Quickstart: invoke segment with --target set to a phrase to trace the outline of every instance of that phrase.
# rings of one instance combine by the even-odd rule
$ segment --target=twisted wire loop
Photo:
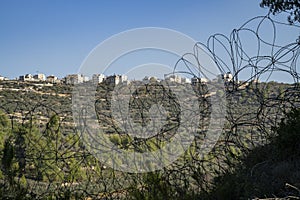
[[[291,42],[280,45],[278,27],[290,29],[300,29],[295,25],[285,24],[274,20],[268,15],[253,18],[234,31],[228,36],[220,34],[211,35],[206,44],[198,42],[194,47],[194,51],[186,54],[178,61],[174,68],[174,73],[190,75],[200,80],[193,87],[199,103],[200,117],[199,126],[195,133],[195,140],[186,152],[173,163],[159,171],[144,173],[127,173],[109,168],[95,158],[83,144],[84,134],[74,127],[71,116],[71,92],[69,86],[58,85],[55,92],[24,82],[22,87],[12,80],[2,84],[0,95],[1,121],[0,125],[1,153],[0,195],[7,198],[49,198],[66,199],[71,198],[115,199],[146,198],[147,194],[178,198],[209,190],[214,178],[239,161],[238,157],[258,145],[266,144],[273,133],[272,128],[277,126],[284,114],[294,107],[299,107],[299,74],[297,70],[300,42],[298,37],[290,38]],[[150,138],[133,138],[117,126],[110,110],[113,86],[102,84],[98,85],[96,95],[97,120],[107,131],[110,140],[116,147],[138,152],[151,151],[161,147],[172,138],[180,124],[178,119],[181,109],[173,93],[165,90],[160,84],[153,82],[136,89],[130,100],[130,114],[135,123],[146,124],[150,122],[147,113],[153,104],[164,105],[162,112],[168,116],[167,125],[163,126],[159,134]],[[208,130],[212,111],[212,98],[215,94],[226,100],[226,118],[223,130],[221,135],[213,149],[203,156],[203,142]],[[204,51],[217,67],[221,74],[231,76],[227,78],[213,73],[207,63],[201,60]],[[213,93],[204,78],[217,88],[225,86],[225,90],[217,90]],[[278,75],[290,83],[274,83]],[[215,121],[220,120],[216,116]]]
[[[176,71],[180,73],[190,74],[200,80],[209,78],[211,66],[203,64],[199,52],[204,51],[210,56],[219,70],[222,76],[215,75],[216,79],[211,81],[221,81],[225,86],[225,92],[224,97],[227,101],[226,118],[222,135],[211,153],[203,160],[197,160],[198,166],[202,166],[202,176],[210,177],[214,177],[221,172],[230,171],[237,162],[239,156],[244,154],[254,147],[260,145],[267,144],[270,138],[274,133],[272,128],[277,127],[283,117],[293,108],[299,108],[299,75],[298,71],[299,41],[299,35],[286,38],[284,45],[281,45],[282,41],[278,29],[294,30],[299,32],[299,26],[288,24],[273,20],[269,15],[252,18],[237,29],[234,29],[228,37],[223,34],[217,34],[210,36],[206,43],[197,43],[194,48],[194,52],[185,54],[175,67],[175,71],[185,65],[186,70]],[[279,78],[284,78],[285,83],[278,83],[274,81]],[[226,74],[232,75],[232,78],[226,80]],[[211,179],[207,179],[208,186]],[[287,43],[286,40],[292,40]]]

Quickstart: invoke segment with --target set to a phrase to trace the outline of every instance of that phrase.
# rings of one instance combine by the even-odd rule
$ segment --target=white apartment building
[[[203,78],[193,77],[191,80],[191,84],[194,85],[199,84],[197,83],[205,84],[209,81],[205,78]]]
[[[126,75],[111,75],[113,76],[108,76],[106,79],[106,83],[111,84],[112,84],[116,85],[120,83],[127,82],[127,78],[128,79]]]
[[[84,76],[81,74],[70,74],[72,75],[67,75],[65,78],[65,83],[68,84],[76,84],[85,82],[89,80],[88,77]]]
[[[19,80],[22,81],[34,81],[33,76],[31,74],[27,74],[25,75],[19,76]]]
[[[9,79],[5,77],[0,75],[0,81],[2,81],[9,80]]]
[[[143,78],[143,82],[147,84],[151,83],[152,82],[159,82],[158,78],[156,77],[152,77],[154,76],[150,77],[146,76]]]
[[[174,74],[170,74],[172,75],[165,74],[164,77],[165,80],[168,81],[172,82],[181,83],[182,81],[182,77],[179,77],[181,76]]]
[[[227,82],[232,82],[233,80],[233,75],[229,72],[225,73],[227,74],[222,74],[222,79],[225,81],[223,82],[229,83]]]
[[[46,76],[43,74],[38,74],[34,75],[34,76],[30,74],[26,74],[26,75],[19,76],[19,80],[22,81],[44,81],[46,80]]]
[[[94,74],[92,77],[93,84],[94,83],[100,83],[104,82],[105,78],[105,75],[103,74]]]
[[[181,82],[184,83],[189,83],[190,84],[191,83],[191,79],[184,77],[182,77]]]
[[[46,81],[50,83],[56,83],[61,82],[57,79],[59,78],[53,75],[51,75],[46,77]]]
[[[46,79],[46,78],[45,74],[37,74],[33,76],[34,81],[45,81]]]
[[[191,80],[188,78],[184,77],[174,74],[168,75],[170,74],[165,74],[164,77],[164,79],[171,82],[182,83],[191,83]]]

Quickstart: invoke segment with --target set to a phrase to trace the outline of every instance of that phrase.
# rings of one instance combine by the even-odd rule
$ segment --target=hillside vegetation
[[[298,85],[272,82],[266,83],[254,83],[242,88],[227,87],[225,93],[214,94],[221,95],[227,100],[227,113],[224,128],[218,142],[209,154],[201,157],[201,149],[211,111],[210,98],[205,85],[200,85],[193,87],[199,102],[201,117],[195,139],[188,150],[174,163],[161,170],[143,174],[128,173],[115,170],[98,161],[86,148],[83,143],[84,133],[79,131],[74,125],[72,118],[71,97],[72,86],[62,85],[55,85],[51,87],[37,87],[29,83],[7,82],[2,82],[0,93],[0,154],[1,160],[0,185],[0,196],[4,199],[82,199],[87,198],[102,199],[239,199],[275,197],[299,196],[299,123],[300,117],[298,91]],[[175,134],[180,121],[178,117],[179,111],[176,98],[170,101],[171,94],[163,95],[160,84],[152,83],[136,91],[130,101],[131,116],[136,123],[145,124],[149,123],[148,111],[153,104],[160,103],[165,107],[169,117],[164,128],[159,136],[143,140],[131,137],[120,129],[115,123],[110,113],[111,99],[113,87],[103,84],[98,85],[96,96],[97,121],[104,129],[110,140],[119,148],[138,152],[154,151],[163,146]]]

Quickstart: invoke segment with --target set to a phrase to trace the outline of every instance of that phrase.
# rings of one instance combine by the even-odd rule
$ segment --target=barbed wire
[[[298,70],[299,44],[299,35],[289,39],[295,40],[290,43],[282,45],[278,44],[278,26],[285,26],[299,31],[299,26],[288,24],[273,20],[269,15],[252,18],[239,28],[233,30],[229,36],[222,34],[215,34],[209,37],[207,43],[197,43],[194,48],[194,52],[185,54],[177,63],[173,73],[186,73],[198,78],[201,85],[201,78],[207,78],[212,74],[220,80],[214,80],[224,83],[226,92],[224,96],[227,101],[227,113],[223,136],[219,141],[212,152],[215,161],[203,160],[196,160],[199,165],[203,166],[203,174],[209,175],[214,178],[216,169],[225,173],[230,169],[234,169],[235,163],[234,159],[239,155],[246,155],[249,150],[258,145],[267,144],[273,133],[272,128],[277,127],[282,118],[293,108],[299,108],[299,74]],[[209,70],[213,67],[205,65],[198,54],[204,52],[208,55],[219,70],[222,76],[218,76]],[[272,25],[266,34],[272,38],[268,41],[261,37],[261,29],[265,30],[263,26],[267,22]],[[253,35],[255,39],[251,43],[242,41],[241,35],[246,33]],[[272,77],[276,72],[289,83],[275,83],[276,78]],[[252,44],[257,45],[252,54],[247,52],[245,46],[249,45],[253,48]],[[181,65],[185,66],[188,71],[176,71],[177,68],[183,69]],[[229,80],[223,77],[227,74],[231,74],[232,78]],[[241,76],[245,71],[248,76]],[[210,167],[206,166],[208,161]]]
[[[282,26],[299,29],[299,26],[287,24],[273,20],[270,15],[252,18],[229,35],[219,34],[212,35],[205,44],[200,42],[194,45],[193,52],[185,54],[176,64],[174,68],[174,73],[187,74],[193,77],[209,79],[212,75],[217,77],[210,83],[200,82],[193,87],[199,100],[201,118],[195,140],[185,154],[172,164],[159,171],[151,172],[143,174],[118,171],[106,166],[95,158],[83,145],[84,133],[75,128],[71,120],[70,93],[57,101],[58,96],[40,96],[26,92],[2,91],[0,109],[6,113],[10,119],[9,128],[2,128],[6,135],[1,147],[2,171],[0,178],[0,196],[4,198],[42,199],[46,198],[67,199],[135,199],[158,198],[191,198],[204,191],[209,191],[215,177],[231,169],[239,160],[239,156],[247,152],[254,147],[268,143],[268,138],[273,134],[272,127],[277,127],[281,119],[291,108],[299,107],[299,75],[298,71],[299,43],[299,36],[292,38],[293,42],[283,45],[277,43],[278,38],[277,27]],[[141,115],[132,115],[138,122],[146,123],[150,120],[143,113],[149,110],[151,104],[161,102],[168,107],[169,120],[170,126],[165,128],[159,136],[151,138],[151,142],[146,139],[138,140],[130,137],[119,129],[111,116],[110,107],[112,87],[103,84],[98,86],[96,105],[99,123],[105,127],[110,135],[110,140],[118,146],[129,150],[142,151],[157,149],[173,134],[180,122],[176,117],[180,109],[178,104],[170,92],[163,94],[157,91],[161,86],[156,83],[150,83],[137,91],[134,96],[146,95],[150,97],[142,99],[135,98],[131,100],[131,110]],[[211,112],[211,101],[207,84],[225,85],[225,92],[217,94],[227,100],[227,111],[226,120],[222,134],[215,146],[209,154],[202,156],[202,150],[201,145],[207,131]],[[222,74],[233,74],[229,81],[213,73],[210,66],[206,66],[200,58],[203,51],[212,60]],[[253,54],[247,53],[245,45],[251,45],[243,41],[242,36],[245,32],[255,37],[256,50]],[[274,36],[268,41],[261,37],[263,26],[267,21],[272,28],[269,32]],[[274,83],[272,77],[276,72],[283,76],[287,75],[291,78],[289,83]],[[14,155],[6,154],[10,148],[14,151]]]

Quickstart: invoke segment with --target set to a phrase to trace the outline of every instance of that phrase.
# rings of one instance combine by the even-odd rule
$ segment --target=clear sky
[[[259,1],[247,0],[225,0],[219,1],[197,0],[154,0],[148,1],[132,0],[31,0],[0,0],[0,74],[7,77],[14,78],[26,73],[32,73],[41,72],[47,75],[54,74],[60,77],[72,73],[76,73],[84,59],[95,46],[112,35],[132,28],[149,27],[160,27],[174,29],[190,36],[198,41],[204,42],[210,34],[218,33],[229,34],[231,30],[238,27],[249,18],[259,15],[265,15],[268,11],[259,7]]]

